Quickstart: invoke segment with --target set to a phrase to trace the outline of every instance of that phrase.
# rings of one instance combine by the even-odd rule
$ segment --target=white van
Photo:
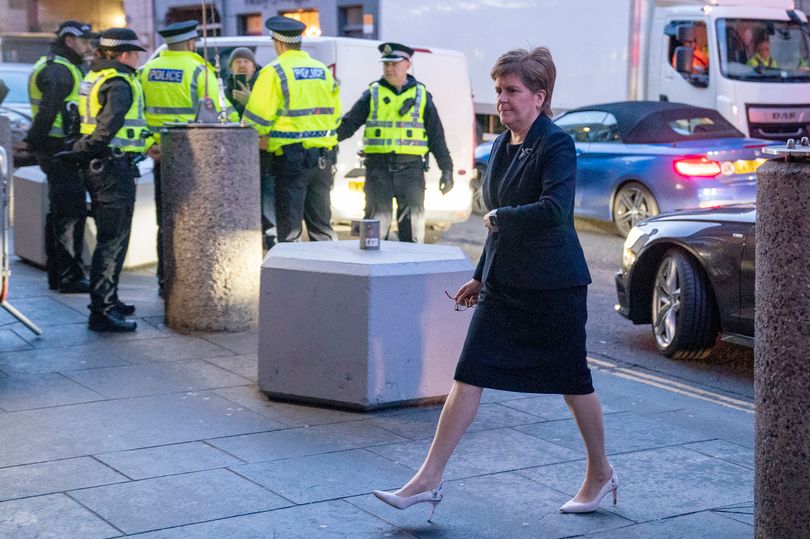
[[[475,143],[472,93],[466,58],[461,52],[425,47],[414,47],[417,51],[412,60],[411,73],[416,79],[425,84],[432,96],[444,127],[446,140],[454,165],[454,189],[446,195],[441,195],[438,186],[440,171],[431,155],[429,171],[426,175],[426,219],[429,224],[446,224],[466,221],[471,213],[472,194],[469,184],[474,174],[473,152]],[[302,49],[331,68],[340,85],[343,111],[347,112],[370,84],[382,76],[382,66],[378,49],[379,41],[360,39],[331,37],[304,38]],[[365,170],[357,153],[362,147],[362,126],[353,137],[340,143],[335,182],[331,197],[334,222],[343,222],[363,216]],[[226,72],[230,52],[237,47],[246,47],[254,51],[257,62],[264,68],[277,56],[270,36],[241,36],[208,38],[208,56],[212,63],[215,55],[219,54],[224,78],[230,74]],[[199,41],[198,50],[202,56],[203,41]]]

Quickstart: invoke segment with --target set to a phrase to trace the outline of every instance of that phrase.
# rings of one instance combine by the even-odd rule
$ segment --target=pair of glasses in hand
[[[454,301],[454,311],[463,311],[469,308],[473,308],[477,305],[474,302],[473,298],[468,298],[460,302],[457,302],[454,296],[450,295],[448,291],[443,290],[447,297]]]

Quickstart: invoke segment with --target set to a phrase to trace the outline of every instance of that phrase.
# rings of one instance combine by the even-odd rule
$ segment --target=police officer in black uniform
[[[38,164],[47,177],[49,205],[45,226],[45,249],[49,288],[65,293],[87,293],[90,288],[83,269],[82,251],[87,210],[84,184],[76,167],[65,167],[63,163],[53,157],[55,153],[68,149],[79,137],[79,121],[77,107],[79,85],[84,75],[81,69],[85,56],[92,51],[91,38],[95,37],[90,25],[76,21],[65,21],[60,26],[48,54],[36,63],[29,84],[29,90],[32,108],[36,112],[26,140],[28,146],[36,156]]]
[[[90,280],[91,311],[88,328],[97,331],[135,331],[137,324],[123,317],[133,313],[135,308],[120,301],[117,293],[119,278],[128,245],[136,193],[135,178],[139,176],[137,164],[150,143],[143,113],[143,99],[135,69],[139,62],[139,51],[144,51],[134,31],[124,28],[112,28],[102,32],[99,44],[100,59],[93,62],[80,90],[81,131],[85,136],[74,144],[72,151],[59,154],[60,158],[80,165],[92,202],[92,213],[97,226],[97,244],[93,255]]]
[[[398,43],[383,43],[379,47],[384,76],[371,84],[342,120],[337,132],[340,141],[350,138],[360,126],[365,124],[364,143],[366,176],[365,189],[366,204],[365,219],[379,219],[381,224],[381,236],[387,239],[393,211],[393,198],[397,200],[398,237],[401,242],[424,242],[424,226],[425,172],[428,152],[433,154],[442,172],[439,185],[443,195],[453,188],[452,172],[453,165],[445,140],[443,127],[432,99],[424,86],[408,73],[414,49]]]

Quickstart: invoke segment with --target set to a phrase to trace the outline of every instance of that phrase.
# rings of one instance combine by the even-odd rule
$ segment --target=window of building
[[[202,8],[198,5],[193,6],[170,7],[166,14],[165,19],[166,25],[178,22],[190,20],[206,21],[207,25],[207,34],[210,36],[218,36],[222,35],[222,27],[220,14],[218,9],[214,6],[208,5],[205,11],[207,17],[202,17]],[[200,26],[200,33],[202,36],[202,23]]]
[[[237,31],[238,35],[258,36],[263,35],[264,25],[263,19],[261,13],[252,13],[250,14],[242,14],[238,16],[238,24]]]
[[[340,36],[360,38],[366,37],[364,30],[364,17],[363,8],[360,4],[353,6],[348,6],[340,7],[338,15],[338,32]]]
[[[321,35],[321,27],[319,17],[319,13],[317,9],[299,9],[297,10],[281,11],[280,14],[281,15],[303,22],[307,27],[304,33],[305,36],[316,37]]]

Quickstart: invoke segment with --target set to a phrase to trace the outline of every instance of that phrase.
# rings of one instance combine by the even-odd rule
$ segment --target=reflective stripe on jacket
[[[398,95],[384,85],[374,82],[369,87],[371,97],[369,115],[365,123],[364,138],[364,150],[367,154],[380,153],[392,153],[422,156],[428,153],[428,142],[424,116],[427,99],[427,89],[420,82]],[[402,116],[399,112],[407,108]],[[408,106],[408,99],[413,103]]]
[[[287,50],[275,61],[261,70],[243,114],[243,120],[253,126],[261,136],[268,139],[267,151],[278,154],[284,146],[300,142],[304,148],[333,148],[337,143],[336,129],[342,112],[339,97],[339,88],[329,68],[320,62],[310,57],[308,53],[297,50]]]
[[[164,50],[156,57],[144,65],[139,71],[139,78],[143,91],[145,103],[145,117],[157,140],[159,139],[158,128],[170,122],[185,123],[193,122],[199,101],[206,96],[206,75],[208,87],[207,91],[213,102],[216,110],[220,112],[219,99],[219,85],[214,68],[195,52]],[[238,113],[226,102],[229,119],[234,122],[238,121]]]
[[[146,121],[144,115],[144,103],[142,90],[135,74],[127,75],[111,67],[100,71],[92,71],[85,77],[80,86],[79,95],[79,111],[81,118],[80,132],[84,135],[89,135],[93,133],[96,127],[96,119],[102,107],[99,101],[99,90],[105,82],[115,77],[119,77],[127,81],[132,91],[132,104],[126,114],[124,124],[110,142],[110,146],[126,152],[134,152],[143,153],[151,144],[151,138],[148,134]]]
[[[39,73],[50,63],[56,63],[65,66],[71,74],[74,82],[71,93],[65,97],[63,109],[64,111],[70,103],[78,103],[79,95],[79,86],[84,76],[79,67],[72,63],[67,59],[58,55],[48,55],[40,58],[34,65],[33,70],[29,78],[28,90],[33,118],[38,114],[43,95],[36,82]],[[63,126],[63,114],[57,114],[49,131],[48,135],[52,137],[66,137]]]

